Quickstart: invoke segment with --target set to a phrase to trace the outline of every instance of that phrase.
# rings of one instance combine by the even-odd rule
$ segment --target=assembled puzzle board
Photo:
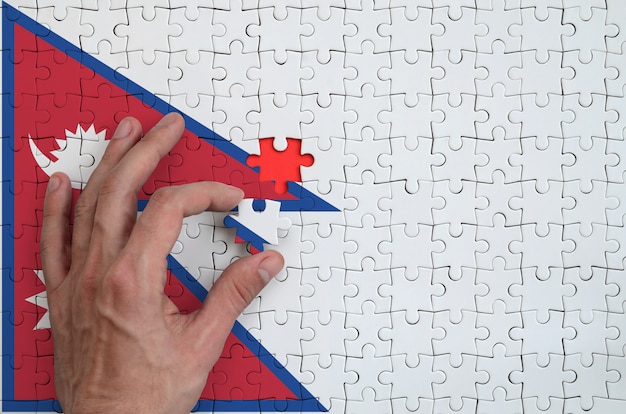
[[[167,293],[183,312],[197,308],[217,277],[232,260],[270,247],[284,253],[287,267],[240,316],[195,410],[202,412],[465,413],[626,413],[626,210],[626,2],[619,0],[254,0],[156,0],[149,7],[136,0],[18,0],[2,3],[2,377],[2,412],[55,412],[61,409],[55,398],[52,370],[53,349],[38,244],[44,189],[51,173],[64,170],[78,195],[98,162],[117,123],[126,116],[138,117],[146,131],[166,112],[177,111],[186,117],[186,133],[142,189],[138,213],[158,187],[202,180],[217,180],[241,187],[249,200],[233,215],[206,212],[186,220],[169,261]]]

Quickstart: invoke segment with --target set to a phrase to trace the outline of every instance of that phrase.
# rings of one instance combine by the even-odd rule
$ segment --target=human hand
[[[91,177],[74,208],[73,235],[70,229],[71,187],[67,176],[57,173],[50,178],[44,206],[44,218],[40,245],[55,351],[55,384],[57,395],[65,413],[189,413],[197,401],[235,320],[248,304],[283,266],[283,258],[279,253],[270,251],[238,260],[227,268],[211,289],[201,308],[193,314],[181,315],[176,307],[164,294],[167,266],[166,259],[179,234],[183,218],[206,210],[229,211],[244,197],[242,190],[219,183],[205,182],[162,188],[155,192],[141,216],[137,220],[137,194],[160,160],[176,144],[184,129],[184,120],[177,114],[168,114],[141,140],[141,125],[134,118],[127,118],[120,123],[99,165]]]

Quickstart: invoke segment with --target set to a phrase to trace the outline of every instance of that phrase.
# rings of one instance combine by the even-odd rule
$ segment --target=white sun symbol
[[[73,188],[82,190],[85,186],[88,180],[100,161],[109,142],[106,138],[106,129],[97,133],[93,124],[86,131],[79,124],[74,132],[70,130],[65,130],[66,135],[65,139],[55,139],[59,149],[51,151],[52,159],[40,151],[35,140],[29,135],[29,143],[32,154],[39,167],[49,176],[56,172],[64,172],[70,179]]]

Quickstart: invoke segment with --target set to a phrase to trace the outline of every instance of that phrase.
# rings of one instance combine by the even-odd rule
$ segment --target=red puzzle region
[[[259,140],[261,155],[250,155],[247,160],[248,165],[254,167],[259,167],[261,180],[275,182],[275,190],[282,194],[286,193],[288,189],[288,181],[297,182],[301,182],[301,167],[310,167],[314,161],[312,154],[301,154],[301,140],[292,138],[287,138],[287,148],[283,151],[277,151],[274,147],[273,142],[273,138],[264,138]]]

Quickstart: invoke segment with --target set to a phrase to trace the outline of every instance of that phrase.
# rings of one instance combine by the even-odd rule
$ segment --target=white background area
[[[275,248],[285,254],[287,267],[243,314],[239,321],[332,413],[476,413],[609,413],[626,411],[626,296],[625,262],[626,80],[626,4],[618,0],[595,1],[309,0],[272,1],[156,1],[146,8],[137,1],[64,1],[9,1],[9,3],[250,153],[259,153],[258,138],[275,137],[279,147],[285,137],[301,138],[303,151],[313,154],[316,163],[302,171],[304,187],[341,209],[338,213],[285,213],[294,223]],[[222,224],[223,215],[204,214],[187,220],[173,255],[207,288],[231,260],[247,253]]]

